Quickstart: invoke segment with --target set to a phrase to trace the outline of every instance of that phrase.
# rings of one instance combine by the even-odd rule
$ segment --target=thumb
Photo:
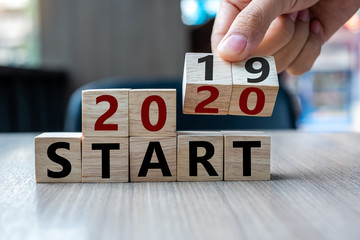
[[[240,61],[248,57],[261,41],[263,38],[272,21],[278,16],[285,12],[289,12],[293,6],[290,5],[288,0],[253,0],[237,15],[227,33],[219,44],[217,51],[220,57],[228,61],[233,62]]]

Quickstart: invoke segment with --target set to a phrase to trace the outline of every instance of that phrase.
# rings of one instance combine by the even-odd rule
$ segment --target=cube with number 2
[[[183,114],[227,115],[228,110],[232,88],[231,63],[225,61],[216,55],[209,53],[187,53],[185,57],[183,83]]]
[[[100,137],[108,136],[113,137],[126,137],[129,135],[128,126],[128,117],[129,89],[99,89],[97,90],[84,90],[82,93],[82,126],[83,136]]]

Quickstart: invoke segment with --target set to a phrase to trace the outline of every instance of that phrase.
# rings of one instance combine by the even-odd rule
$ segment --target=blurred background
[[[184,56],[186,52],[210,52],[210,37],[213,23],[220,1],[216,0],[120,0],[0,0],[0,132],[55,131],[81,131],[81,89],[105,87],[137,86],[170,86],[162,83],[181,84]],[[296,128],[303,131],[360,131],[360,11],[323,47],[321,55],[310,72],[298,78],[284,74],[280,75],[282,92],[274,115],[271,119],[249,120],[244,117],[225,117],[231,121],[242,124],[237,128],[245,129],[254,128]],[[194,121],[185,117],[179,120],[182,128],[187,128],[185,121]],[[288,113],[285,124],[278,120]],[[211,117],[212,125],[222,117]],[[282,106],[289,107],[285,111]],[[285,106],[283,102],[290,104]]]

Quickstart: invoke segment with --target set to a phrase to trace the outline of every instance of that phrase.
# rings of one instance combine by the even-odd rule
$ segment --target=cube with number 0
[[[225,61],[215,54],[207,53],[186,53],[184,66],[183,87],[183,114],[196,114],[219,115],[227,115],[232,88],[231,63]]]
[[[267,116],[271,116],[274,108],[279,86],[274,58],[270,56],[264,57],[252,57],[238,63],[232,63],[232,70],[233,86],[230,104],[228,115],[233,115]]]
[[[130,136],[176,136],[176,89],[132,89],[129,94],[129,126],[130,124],[129,132]]]

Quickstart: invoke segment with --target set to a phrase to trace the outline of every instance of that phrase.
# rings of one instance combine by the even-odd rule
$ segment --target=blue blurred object
[[[349,131],[351,127],[350,109],[351,99],[351,90],[350,85],[351,75],[351,71],[326,71],[322,72],[316,71],[311,71],[298,78],[300,91],[299,96],[301,100],[303,111],[297,123],[301,129],[309,131],[323,132],[326,131]]]
[[[210,19],[215,17],[219,6],[220,4],[220,0],[181,0],[181,8],[182,20],[184,24],[189,25],[198,25],[206,23]]]
[[[356,96],[358,93],[358,80],[356,77],[356,71],[354,61],[356,57],[352,47],[352,43],[346,42],[351,40],[358,44],[355,40],[352,40],[348,32],[343,29],[336,34],[339,39],[335,38],[322,48],[322,52],[315,63],[311,71],[299,77],[298,78],[297,85],[303,111],[297,123],[298,128],[302,130],[314,132],[335,132],[352,131],[354,118],[352,119],[353,115],[352,111],[357,99]]]
[[[121,79],[115,78],[102,80],[85,85],[74,92],[71,97],[68,106],[65,121],[64,131],[74,132],[82,131],[81,125],[82,94],[81,95],[82,90],[89,89],[125,88],[141,89],[168,88],[172,88],[177,90],[177,130],[235,130],[258,129],[286,129],[295,128],[295,121],[294,112],[290,102],[289,96],[280,85],[278,95],[272,117],[255,117],[233,116],[227,115],[223,116],[211,115],[186,115],[182,113],[182,79]]]

